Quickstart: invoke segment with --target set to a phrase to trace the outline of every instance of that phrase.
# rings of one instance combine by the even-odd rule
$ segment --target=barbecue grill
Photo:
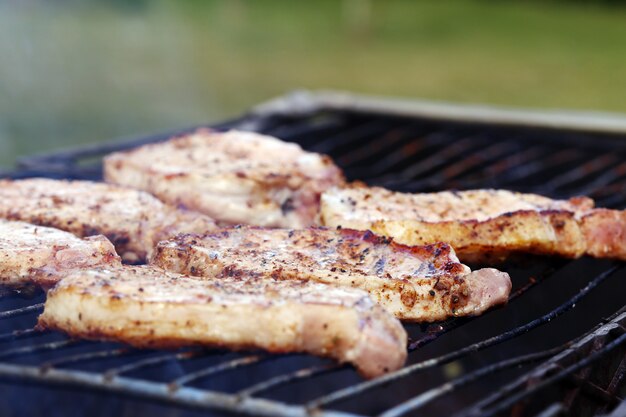
[[[624,263],[584,258],[577,261],[528,255],[500,268],[510,272],[514,285],[509,304],[477,318],[462,318],[426,325],[406,325],[410,339],[407,367],[372,381],[364,381],[349,367],[305,355],[271,355],[261,352],[233,352],[194,348],[171,351],[136,350],[120,344],[71,340],[56,332],[39,332],[33,328],[45,298],[45,294],[4,292],[0,297],[0,407],[2,414],[66,413],[102,415],[126,409],[126,414],[203,415],[241,414],[271,416],[476,416],[626,416],[626,272]],[[598,206],[626,209],[626,118],[606,115],[520,111],[360,97],[347,94],[298,92],[259,106],[243,117],[213,126],[218,129],[236,128],[258,131],[301,144],[306,149],[331,155],[349,178],[402,191],[432,191],[445,189],[500,188],[539,193],[557,198],[584,194],[596,199]],[[17,170],[3,174],[16,179],[33,176],[101,180],[101,157],[107,153],[165,139],[192,129],[97,145],[20,159]]]

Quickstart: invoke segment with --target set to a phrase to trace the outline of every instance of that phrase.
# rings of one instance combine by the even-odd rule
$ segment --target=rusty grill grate
[[[589,259],[569,260],[535,257],[502,268],[510,272],[515,286],[509,305],[480,317],[457,319],[426,325],[410,325],[409,364],[402,370],[372,381],[362,381],[351,368],[304,355],[270,355],[260,352],[236,353],[218,350],[186,349],[173,352],[139,350],[117,344],[71,340],[58,333],[35,331],[33,327],[45,296],[39,293],[27,294],[4,293],[0,295],[0,380],[120,394],[188,408],[255,415],[282,416],[415,415],[493,416],[624,415],[626,388],[626,271],[623,263]],[[555,126],[518,120],[514,123],[495,116],[493,120],[423,112],[401,115],[393,107],[365,108],[354,105],[313,104],[291,99],[216,127],[255,130],[302,144],[306,149],[330,154],[351,178],[404,191],[498,187],[562,197],[583,194],[595,198],[599,206],[626,209],[626,128],[621,134],[577,126]],[[44,176],[58,178],[100,179],[100,157],[108,152],[168,138],[171,133],[134,140],[105,144],[23,159],[18,171],[4,174],[13,177]],[[20,387],[2,388],[6,396]]]

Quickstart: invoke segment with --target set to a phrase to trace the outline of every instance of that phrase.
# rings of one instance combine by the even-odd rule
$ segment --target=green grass
[[[163,0],[130,7],[121,5],[32,2],[11,2],[0,5],[0,163],[8,166],[16,156],[52,148],[216,120],[242,112],[251,105],[296,88],[332,88],[375,94],[541,108],[571,108],[626,112],[626,8],[566,2],[465,1],[320,1],[316,2],[254,1],[167,2]]]

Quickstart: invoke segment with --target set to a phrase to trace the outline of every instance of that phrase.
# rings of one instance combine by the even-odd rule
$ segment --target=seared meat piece
[[[596,257],[626,259],[626,211],[595,209],[593,200],[585,197],[572,198],[568,200],[554,200],[534,194],[525,194],[502,190],[480,190],[415,194],[399,193],[376,187],[367,187],[358,184],[348,188],[328,190],[322,197],[321,220],[324,225],[368,229],[406,244],[422,244],[444,241],[454,247],[461,260],[501,260],[514,251],[576,258],[586,254]]]
[[[168,270],[195,276],[222,278],[246,276],[268,277],[268,279],[310,280],[366,290],[372,298],[400,319],[425,322],[445,319],[450,316],[476,315],[495,305],[505,303],[511,288],[509,275],[493,269],[484,269],[474,272],[459,262],[454,252],[448,245],[441,243],[425,246],[404,246],[368,232],[349,230],[308,229],[300,230],[268,229],[240,227],[204,236],[183,235],[158,244],[152,262]]]
[[[114,249],[113,245],[104,236],[94,236],[83,240],[70,233],[51,228],[31,225],[27,223],[10,221],[0,219],[0,284],[11,287],[22,287],[33,283],[46,287],[52,286],[61,278],[70,271],[76,269],[102,266],[121,267],[121,262]]]
[[[249,132],[233,131],[222,133],[205,130],[200,130],[189,135],[172,139],[164,143],[146,145],[134,150],[112,154],[105,159],[105,177],[107,181],[130,186],[150,192],[166,202],[181,205],[207,214],[224,224],[237,224],[241,223],[273,227],[286,227],[301,228],[312,224],[319,210],[319,199],[321,192],[334,185],[343,183],[342,173],[327,156],[303,151],[297,144],[284,142],[272,137]]]
[[[79,271],[65,278],[48,293],[45,309],[38,322],[41,328],[57,329],[81,338],[116,340],[140,347],[175,347],[189,345],[217,346],[234,349],[260,348],[272,352],[304,352],[333,358],[354,364],[363,377],[373,377],[401,368],[406,358],[407,335],[400,323],[376,304],[362,291],[302,281],[274,281],[251,278],[247,279],[198,280],[146,266],[137,266],[106,270]]]
[[[143,261],[157,242],[180,233],[201,231],[207,232],[215,228],[214,222],[206,216],[197,213],[176,209],[166,205],[154,197],[144,192],[118,186],[85,181],[67,181],[36,178],[15,181],[7,180],[0,181],[0,218],[25,221],[34,224],[53,227],[70,232],[82,237],[101,234],[110,239],[123,259],[130,262]]]

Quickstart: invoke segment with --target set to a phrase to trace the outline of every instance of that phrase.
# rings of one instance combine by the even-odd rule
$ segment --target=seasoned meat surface
[[[305,151],[297,144],[284,142],[272,137],[249,132],[233,131],[222,133],[205,130],[199,131],[161,143],[146,145],[131,151],[115,153],[105,158],[105,177],[108,182],[126,185],[150,192],[168,203],[181,205],[207,214],[219,221],[228,224],[249,224],[273,227],[286,227],[301,228],[312,224],[318,214],[320,193],[329,187],[343,183],[342,173],[328,157]]]
[[[425,246],[407,246],[394,243],[389,239],[378,237],[371,233],[345,229],[335,230],[314,228],[295,230],[238,227],[203,236],[183,235],[158,244],[151,262],[170,271],[202,277],[226,279],[230,277],[252,276],[271,279],[308,280],[367,290],[372,298],[400,319],[424,322],[439,320],[452,316],[476,315],[495,305],[505,303],[511,288],[511,282],[507,274],[490,268],[472,272],[469,268],[459,262],[454,252],[448,245],[441,243]]]
[[[73,233],[78,236],[84,237],[101,234],[110,239],[123,259],[130,262],[142,262],[158,241],[180,233],[201,231],[206,232],[214,229],[215,223],[208,217],[197,213],[180,210],[164,204],[148,193],[119,186],[85,181],[69,181],[35,178],[22,180],[0,180],[0,218],[24,221],[34,224],[53,227]]]
[[[406,358],[407,335],[399,322],[375,303],[362,291],[303,281],[269,281],[252,277],[198,280],[147,266],[126,266],[108,270],[79,271],[65,278],[49,292],[44,311],[39,320],[39,327],[62,330],[75,337],[121,341],[140,347],[176,347],[190,345],[216,346],[234,349],[260,348],[272,352],[302,352],[331,357],[342,362],[352,363],[364,377],[373,377],[401,368]]]
[[[323,193],[321,205],[321,223],[333,227],[340,226],[363,230],[368,229],[378,234],[393,237],[396,241],[408,244],[425,244],[444,240],[455,248],[461,260],[500,260],[515,252],[524,252],[576,258],[586,254],[604,258],[626,259],[626,212],[594,208],[594,201],[585,197],[578,197],[567,200],[554,200],[534,194],[525,194],[503,190],[478,190],[414,194],[393,192],[382,188],[357,184],[346,188],[334,188]]]
[[[113,245],[104,236],[95,236],[84,239],[79,238],[70,233],[51,228],[32,225],[27,223],[0,219],[0,284],[11,287],[21,287],[33,284],[48,287],[54,284],[66,274],[75,269],[104,266],[116,267],[121,265],[121,261],[115,252]]]

